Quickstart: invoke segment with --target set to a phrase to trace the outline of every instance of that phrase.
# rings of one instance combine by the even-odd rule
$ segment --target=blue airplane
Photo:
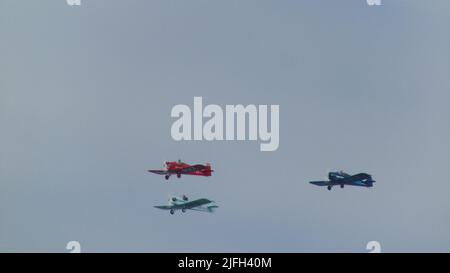
[[[342,171],[337,172],[329,172],[328,177],[330,181],[310,181],[311,184],[319,186],[327,186],[328,190],[331,190],[333,186],[341,185],[339,186],[344,189],[344,185],[356,186],[367,187],[373,187],[373,185],[376,181],[372,179],[372,176],[366,173],[361,173],[353,175],[350,175]]]

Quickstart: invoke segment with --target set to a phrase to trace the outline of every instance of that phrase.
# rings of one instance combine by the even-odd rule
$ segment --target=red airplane
[[[186,175],[207,176],[211,176],[213,171],[210,164],[208,163],[205,165],[198,164],[196,165],[191,165],[184,163],[180,160],[172,162],[166,162],[164,163],[166,170],[147,170],[149,172],[161,175],[165,175],[165,179],[168,180],[170,176],[176,174],[178,178],[181,178],[181,174]]]

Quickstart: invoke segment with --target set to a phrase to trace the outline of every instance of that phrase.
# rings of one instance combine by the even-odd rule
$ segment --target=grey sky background
[[[28,1],[0,0],[0,252],[64,252],[67,241],[78,240],[84,252],[186,252],[342,252],[366,252],[367,241],[378,240],[386,252],[448,252],[450,248],[450,153],[450,31],[450,1],[384,0],[381,7],[369,7],[364,0],[328,1],[206,1],[82,0],[82,7],[70,7],[62,0]],[[170,135],[172,107],[177,104],[193,105],[193,96],[203,96],[204,104],[280,104],[280,146],[277,152],[259,152],[259,142],[174,142]],[[180,159],[193,163],[211,162],[216,171],[211,178],[186,177],[166,183],[163,177],[147,174],[146,169],[162,167],[162,161]],[[169,193],[187,195],[191,198],[208,197],[221,206],[215,214],[189,213],[172,215],[151,206],[166,203]],[[352,173],[369,172],[377,182],[374,188],[335,188],[331,191],[311,185],[307,181],[325,179],[328,171],[342,170]]]

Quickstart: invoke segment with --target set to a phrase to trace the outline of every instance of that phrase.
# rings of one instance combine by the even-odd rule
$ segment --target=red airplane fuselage
[[[211,176],[212,174],[211,164],[201,165],[191,165],[181,162],[174,161],[172,162],[165,162],[167,171],[179,175],[183,174],[184,175],[188,175],[207,176]]]

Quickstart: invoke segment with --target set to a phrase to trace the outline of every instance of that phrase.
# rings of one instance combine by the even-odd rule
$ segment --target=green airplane
[[[161,206],[153,206],[156,208],[164,210],[169,210],[172,215],[174,214],[176,210],[181,210],[184,214],[188,210],[207,212],[212,213],[218,207],[215,202],[205,198],[196,199],[190,202],[187,196],[184,195],[180,198],[174,196],[169,198],[169,205]]]

